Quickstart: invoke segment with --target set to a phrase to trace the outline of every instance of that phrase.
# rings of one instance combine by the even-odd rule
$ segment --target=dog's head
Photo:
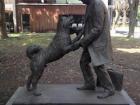
[[[73,22],[74,22],[74,20],[73,16],[60,16],[60,21],[64,28],[70,28],[71,27]]]

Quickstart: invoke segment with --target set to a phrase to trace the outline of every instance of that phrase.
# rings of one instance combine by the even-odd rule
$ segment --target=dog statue
[[[43,48],[37,45],[33,45],[28,47],[26,51],[27,56],[31,61],[30,66],[31,74],[28,78],[27,82],[26,87],[28,91],[32,91],[33,93],[33,95],[38,96],[42,94],[40,93],[38,93],[37,90],[37,85],[40,78],[41,77],[45,67],[46,67],[48,63],[55,61],[61,58],[66,54],[71,51],[72,51],[72,45],[70,35],[70,28],[72,25],[73,21],[74,21],[72,16],[67,17],[63,16],[59,16],[59,21],[58,21],[56,34],[53,39],[52,41],[47,48]]]

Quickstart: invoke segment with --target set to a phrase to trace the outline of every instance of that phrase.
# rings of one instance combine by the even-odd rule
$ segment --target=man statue
[[[100,96],[97,97],[100,98],[105,98],[111,96],[115,94],[115,90],[109,75],[107,71],[104,66],[105,64],[109,63],[112,59],[112,51],[110,33],[110,25],[107,8],[106,7],[102,0],[81,0],[83,3],[87,5],[87,6],[85,14],[84,26],[82,32],[73,40],[74,44],[73,46],[74,50],[78,49],[81,46],[83,48],[83,52],[80,61],[80,65],[84,78],[85,82],[84,86],[83,86],[77,89],[84,90],[95,90],[96,88],[95,81],[93,77],[93,73],[92,72],[89,64],[92,63],[93,69],[94,69],[96,74],[97,74],[97,80],[99,80],[100,84],[107,92]],[[83,37],[81,36],[84,35]]]

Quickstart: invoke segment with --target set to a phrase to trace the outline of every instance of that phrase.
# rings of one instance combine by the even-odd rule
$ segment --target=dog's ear
[[[65,16],[62,17],[63,21],[64,20],[68,18]]]
[[[67,17],[65,16],[63,16],[61,22],[64,22],[62,24],[64,25],[62,26],[66,28],[67,24]]]

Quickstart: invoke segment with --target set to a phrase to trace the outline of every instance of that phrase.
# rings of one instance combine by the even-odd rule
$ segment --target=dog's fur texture
[[[31,71],[31,75],[28,78],[26,87],[28,91],[35,91],[37,89],[37,85],[40,78],[41,77],[45,67],[46,67],[48,63],[52,62],[61,58],[66,54],[72,50],[70,34],[70,28],[72,24],[73,20],[73,17],[68,17],[60,16],[59,19],[57,26],[57,29],[56,34],[53,39],[49,46],[47,48],[43,48],[37,45],[33,45],[28,47],[26,51],[27,57],[31,60],[30,67]],[[36,95],[40,95],[39,93],[35,92],[32,94]]]

